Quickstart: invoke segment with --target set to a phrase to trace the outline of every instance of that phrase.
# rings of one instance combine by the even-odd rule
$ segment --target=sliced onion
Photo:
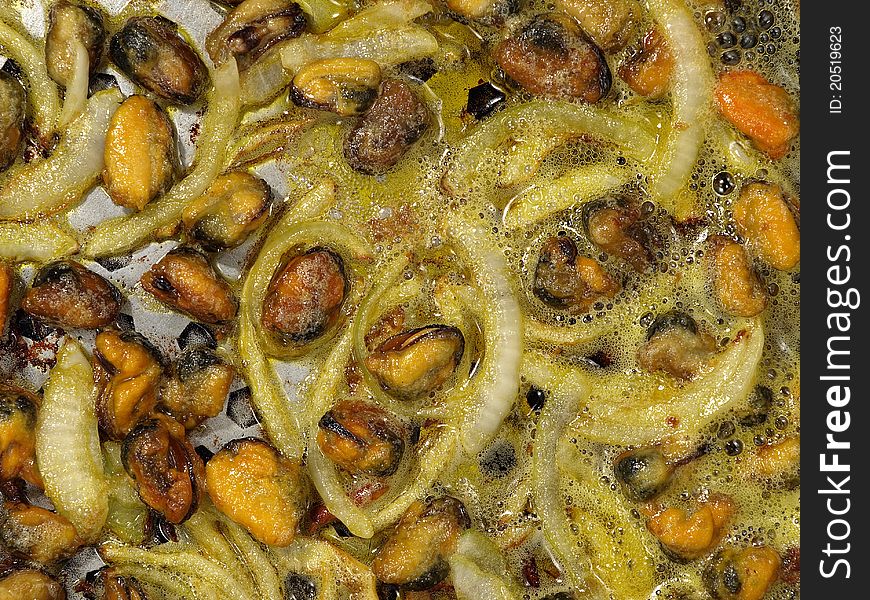
[[[140,245],[153,235],[156,230],[176,224],[188,203],[200,197],[225,166],[228,145],[237,124],[241,108],[238,70],[234,59],[224,63],[211,74],[214,87],[202,125],[202,131],[198,140],[194,167],[188,175],[171,189],[166,196],[149,204],[141,211],[131,215],[108,220],[97,226],[84,246],[84,254],[93,257],[115,255]]]
[[[39,412],[36,429],[36,456],[39,469],[45,483],[45,491],[59,513],[69,519],[82,539],[90,543],[98,538],[106,521],[108,512],[108,486],[104,473],[95,406],[97,392],[90,363],[80,345],[72,339],[67,339],[57,355],[57,364],[51,371]]]
[[[103,168],[104,145],[110,119],[122,99],[120,91],[113,89],[97,93],[88,102],[85,112],[64,131],[58,144],[49,158],[22,165],[13,172],[0,191],[0,220],[30,221],[42,216],[53,214],[68,208],[81,200],[85,193],[95,185]]]
[[[87,50],[80,40],[76,39],[73,42],[74,62],[74,69],[70,81],[66,84],[63,107],[59,120],[60,127],[65,127],[77,118],[86,107],[88,96],[90,62]]]
[[[375,528],[369,516],[348,497],[339,479],[335,466],[325,457],[316,443],[310,443],[308,454],[308,470],[312,481],[319,495],[330,512],[338,518],[355,536],[367,539],[372,537],[375,532]]]
[[[508,268],[503,252],[494,247],[480,225],[475,226],[454,215],[448,220],[447,231],[458,252],[464,259],[481,294],[482,303],[477,314],[484,336],[484,355],[472,386],[461,432],[462,444],[467,454],[474,455],[481,451],[492,438],[511,409],[518,394],[523,325],[520,308],[508,277]]]
[[[542,411],[536,430],[532,459],[532,489],[535,511],[541,521],[542,531],[558,565],[572,586],[579,591],[585,591],[596,600],[605,600],[606,597],[596,584],[592,570],[590,558],[581,548],[566,513],[559,486],[559,470],[555,467],[559,441],[569,423],[577,417],[582,400],[591,392],[586,382],[579,380],[566,381],[552,369],[545,358],[537,354],[529,354],[524,358],[523,371],[528,381],[549,391],[549,397]]]
[[[76,238],[71,234],[52,221],[45,220],[30,224],[23,224],[7,222],[0,222],[0,257],[17,261],[30,261],[45,262],[58,259],[76,253],[79,248]]]
[[[180,574],[191,579],[194,583],[200,581],[210,584],[223,591],[226,597],[235,600],[259,600],[259,596],[236,578],[235,574],[224,566],[200,555],[195,548],[182,544],[170,542],[147,550],[136,547],[126,546],[110,543],[101,546],[100,553],[105,560],[112,564],[141,566]]]
[[[598,198],[627,184],[633,179],[633,175],[625,169],[602,164],[593,164],[580,167],[547,184],[530,189],[511,200],[505,209],[504,224],[510,229],[531,225],[553,214]]]
[[[448,560],[451,570],[451,578],[458,600],[477,600],[483,598],[490,600],[517,600],[522,597],[516,594],[502,578],[483,570],[474,562],[462,554],[454,554]]]
[[[251,167],[277,156],[286,151],[299,135],[314,121],[311,117],[289,120],[282,120],[261,124],[252,130],[244,134],[234,142],[228,153],[229,163],[228,170],[236,170]]]
[[[297,2],[308,17],[307,22],[309,29],[315,33],[321,33],[330,29],[345,18],[353,8],[354,4],[349,0],[297,0]]]
[[[380,596],[377,591],[377,582],[370,568],[353,557],[330,543],[321,540],[297,537],[290,547],[271,549],[280,574],[293,572],[303,574],[313,578],[317,583],[318,600],[379,600]]]
[[[61,108],[57,87],[48,74],[43,52],[32,44],[26,37],[2,21],[0,21],[0,50],[19,65],[27,78],[30,104],[34,113],[34,123],[39,137],[47,147],[57,126]]]
[[[673,107],[672,122],[663,147],[656,157],[659,165],[659,173],[654,179],[653,193],[661,202],[672,203],[672,211],[680,218],[687,210],[674,195],[685,186],[695,164],[705,135],[705,121],[710,118],[713,78],[710,63],[701,34],[686,3],[681,0],[648,0],[647,4],[652,16],[658,23],[673,57],[674,68],[670,88]]]
[[[655,138],[640,121],[630,115],[592,106],[553,101],[534,100],[507,109],[483,123],[463,141],[442,182],[446,190],[455,195],[465,193],[476,181],[483,170],[499,174],[499,185],[513,185],[535,173],[536,166],[551,151],[567,140],[587,134],[616,143],[630,155],[641,161],[649,159],[655,150]],[[523,174],[512,176],[507,181],[502,174],[507,172]],[[509,140],[511,148],[506,151],[499,148]]]
[[[108,485],[108,512],[106,526],[123,542],[136,545],[140,544],[144,541],[146,521],[150,510],[140,499],[130,479],[122,465],[120,444],[113,442],[104,442],[103,447],[103,457],[104,469]]]
[[[237,348],[244,365],[246,377],[252,392],[252,401],[270,438],[279,450],[287,456],[301,460],[305,446],[303,435],[306,426],[296,410],[288,404],[286,395],[264,350],[279,354],[284,350],[262,334],[258,325],[268,284],[286,252],[291,248],[301,243],[316,241],[329,241],[343,247],[350,247],[351,256],[366,259],[372,256],[373,250],[345,228],[335,223],[321,222],[299,222],[321,215],[334,201],[334,182],[325,180],[316,186],[282,217],[269,233],[243,285],[240,315],[240,329]]]
[[[589,397],[582,415],[572,426],[574,433],[592,441],[615,445],[645,445],[668,438],[683,438],[697,436],[704,426],[721,414],[745,401],[752,388],[764,347],[764,336],[760,321],[750,321],[735,329],[735,335],[727,348],[715,357],[705,373],[680,388],[672,381],[656,375],[634,375],[599,377],[585,376],[595,391]]]

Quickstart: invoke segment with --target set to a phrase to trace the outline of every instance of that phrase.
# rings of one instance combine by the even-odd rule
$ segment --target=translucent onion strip
[[[474,455],[481,451],[492,438],[511,409],[518,393],[523,326],[520,308],[508,277],[508,266],[502,251],[493,245],[481,225],[473,225],[454,215],[447,222],[447,232],[458,252],[464,260],[481,295],[482,304],[477,315],[484,335],[483,357],[470,393],[461,434],[463,447],[468,454]]]
[[[308,17],[308,26],[310,30],[316,33],[321,33],[330,29],[346,17],[355,4],[348,0],[297,0],[297,2]]]
[[[248,587],[241,583],[231,571],[218,563],[201,556],[194,548],[176,543],[167,543],[147,550],[136,547],[123,546],[108,542],[100,547],[100,554],[108,563],[126,565],[137,565],[179,574],[191,578],[195,585],[198,580],[213,585],[224,592],[228,598],[235,600],[260,600],[248,592]]]
[[[81,200],[85,193],[96,184],[103,167],[105,137],[111,117],[122,100],[122,95],[118,90],[112,89],[97,93],[88,101],[85,111],[62,134],[60,141],[49,158],[22,165],[12,172],[0,191],[0,220],[30,221],[42,216],[53,214],[70,207]]]
[[[316,442],[309,445],[308,458],[308,470],[315,488],[327,507],[355,536],[368,539],[374,535],[375,529],[370,517],[348,497],[339,479],[335,466],[325,457]]]
[[[633,174],[623,168],[600,164],[593,164],[580,167],[547,184],[531,188],[511,200],[505,209],[504,225],[510,229],[531,225],[553,214],[598,198],[627,184],[633,179]]]
[[[90,63],[87,50],[80,40],[76,39],[72,41],[74,56],[74,67],[71,79],[66,86],[63,106],[59,121],[59,125],[63,127],[72,122],[84,109],[87,103],[88,94]]]
[[[189,202],[199,197],[221,172],[225,165],[228,144],[236,127],[241,109],[238,71],[235,60],[230,59],[212,73],[214,89],[209,99],[197,146],[194,167],[186,177],[171,189],[166,196],[149,204],[141,211],[128,216],[108,220],[98,225],[84,246],[84,254],[94,257],[114,255],[139,246],[161,228],[174,225]]]
[[[671,80],[672,122],[663,147],[658,155],[659,175],[654,178],[653,194],[662,201],[669,200],[685,186],[697,159],[705,134],[705,121],[710,117],[713,77],[709,58],[698,26],[694,21],[691,11],[683,0],[648,0],[647,4],[653,19],[657,21],[673,56],[674,70]],[[673,210],[679,215],[686,210]]]
[[[494,172],[502,173],[509,162],[529,176],[528,165],[541,160],[543,155],[565,141],[587,134],[613,142],[634,158],[643,161],[649,159],[655,151],[655,137],[638,121],[624,114],[587,105],[574,104],[567,102],[535,100],[506,109],[483,123],[463,141],[442,182],[447,191],[454,195],[466,192],[476,181],[483,165],[497,161],[504,162]],[[509,141],[513,150],[505,151],[499,147]],[[523,151],[516,150],[516,146],[524,147]],[[501,179],[499,185],[507,185]]]
[[[48,74],[43,52],[35,46],[23,35],[4,22],[0,20],[0,50],[5,55],[13,59],[21,68],[27,78],[29,97],[29,104],[33,111],[34,123],[39,137],[45,144],[49,141],[56,129],[61,108],[57,86],[51,79]]]
[[[45,220],[30,224],[22,224],[11,222],[0,222],[0,257],[17,261],[29,261],[46,262],[67,256],[76,253],[79,248],[78,242],[74,236],[52,221]]]
[[[582,399],[589,395],[589,387],[582,381],[563,381],[550,367],[547,360],[541,355],[529,353],[524,359],[523,370],[526,379],[542,389],[548,390],[549,394],[537,425],[532,457],[532,489],[535,511],[541,521],[543,534],[560,568],[575,589],[589,591],[589,597],[598,600],[604,600],[604,596],[593,578],[590,559],[581,549],[571,527],[561,496],[556,458],[560,439],[569,423],[577,417]]]
[[[57,363],[50,373],[39,412],[36,428],[36,454],[38,466],[45,483],[45,491],[59,513],[69,519],[82,539],[90,543],[98,538],[106,521],[108,513],[108,485],[105,477],[96,416],[94,407],[97,393],[89,359],[76,341],[68,338],[57,355]]]
[[[752,388],[764,347],[764,335],[760,321],[749,321],[734,329],[734,334],[727,348],[714,357],[701,375],[681,387],[659,375],[647,374],[620,375],[603,378],[587,376],[596,391],[590,395],[582,417],[571,427],[576,434],[595,442],[616,445],[644,445],[667,438],[696,436],[704,426],[723,412],[744,402]]]

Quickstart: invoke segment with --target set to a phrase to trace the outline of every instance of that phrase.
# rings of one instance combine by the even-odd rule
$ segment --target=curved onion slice
[[[114,543],[103,544],[100,548],[100,554],[107,562],[123,566],[132,565],[147,567],[151,570],[157,570],[180,574],[192,581],[195,588],[199,582],[212,585],[223,591],[224,597],[236,600],[258,600],[258,596],[250,592],[250,588],[238,580],[236,574],[231,572],[226,566],[203,556],[193,547],[171,542],[147,550],[136,547],[119,545]]]
[[[224,63],[212,73],[214,89],[209,99],[197,146],[194,167],[187,176],[171,189],[166,196],[149,204],[141,211],[131,215],[108,220],[97,226],[85,244],[83,251],[87,256],[95,257],[114,255],[141,245],[159,229],[177,223],[186,205],[200,196],[225,167],[228,145],[236,126],[241,108],[240,100],[239,76],[235,60],[231,59]]]
[[[63,133],[60,141],[49,158],[25,164],[13,172],[0,191],[0,220],[28,221],[63,210],[80,201],[84,194],[95,185],[103,168],[105,137],[111,117],[122,100],[120,91],[112,89],[97,93],[88,101],[85,111]]]
[[[355,536],[367,539],[372,537],[375,532],[374,525],[368,515],[361,509],[355,505],[347,495],[338,477],[335,466],[325,457],[316,442],[309,445],[308,458],[308,470],[315,488],[327,507]]]
[[[546,154],[568,140],[587,134],[616,143],[630,155],[640,160],[647,160],[655,150],[655,137],[637,120],[627,115],[592,106],[556,101],[533,100],[527,103],[508,108],[485,122],[463,141],[442,182],[447,191],[455,195],[462,194],[470,188],[478,177],[482,164],[488,172],[499,173],[499,186],[513,185],[534,174],[534,165],[538,164]],[[518,174],[506,178],[503,173]],[[509,141],[508,149],[500,148]]]
[[[633,175],[625,169],[602,164],[593,164],[580,167],[547,184],[529,189],[512,199],[506,206],[503,219],[505,226],[512,229],[533,224],[553,214],[598,198],[627,184],[633,179]]]
[[[648,7],[652,16],[658,23],[674,58],[674,72],[671,79],[671,97],[673,105],[672,123],[663,148],[657,157],[660,173],[654,180],[653,194],[662,200],[669,200],[684,187],[695,163],[705,135],[705,121],[711,108],[713,77],[708,56],[699,30],[687,5],[681,0],[648,0]],[[673,211],[679,217],[684,216],[678,199],[673,199],[677,203]]]
[[[353,3],[346,0],[297,0],[297,2],[308,17],[308,26],[310,30],[316,33],[321,33],[330,29],[346,17],[354,5]]]
[[[483,597],[489,600],[516,600],[520,598],[501,577],[483,570],[474,562],[462,554],[454,554],[449,559],[453,584],[458,600],[476,600]]]
[[[34,122],[38,135],[46,146],[55,132],[61,110],[57,86],[49,77],[43,54],[24,36],[0,19],[0,49],[20,66],[27,78],[30,95],[29,103],[34,113]]]
[[[694,435],[718,415],[744,401],[751,390],[764,346],[764,337],[760,321],[751,321],[738,328],[729,346],[715,357],[705,373],[680,388],[672,381],[656,375],[611,376],[607,378],[586,377],[594,391],[586,402],[586,409],[572,425],[572,430],[579,435],[592,441],[616,445],[644,445],[670,437]]]
[[[45,483],[45,491],[59,513],[69,519],[82,539],[88,542],[96,540],[106,522],[108,511],[108,496],[94,405],[97,393],[89,360],[79,344],[68,338],[58,353],[56,365],[51,371],[39,412],[36,430],[36,453],[39,469]]]
[[[77,118],[85,108],[88,99],[89,71],[90,62],[87,50],[82,42],[77,39],[73,41],[74,61],[74,68],[72,76],[66,87],[63,106],[59,121],[60,127],[65,127]]]
[[[598,600],[604,600],[605,596],[596,583],[589,558],[579,545],[566,513],[559,486],[559,471],[555,467],[560,438],[568,425],[578,414],[581,402],[590,392],[587,382],[574,378],[567,379],[549,365],[547,360],[538,354],[527,354],[523,361],[523,371],[526,379],[550,393],[537,425],[532,458],[532,491],[535,511],[541,521],[543,535],[560,568],[574,589],[588,591],[589,597]]]
[[[31,261],[46,262],[76,253],[79,248],[76,238],[58,225],[51,221],[42,221],[32,224],[23,224],[8,222],[0,222],[0,257],[17,261]]]
[[[468,454],[475,455],[490,441],[511,409],[518,393],[523,326],[520,308],[507,275],[508,267],[503,253],[491,243],[480,227],[471,224],[454,215],[448,220],[447,231],[460,255],[464,258],[483,301],[477,315],[484,334],[484,355],[469,396],[470,407],[466,410],[461,435],[463,447]]]

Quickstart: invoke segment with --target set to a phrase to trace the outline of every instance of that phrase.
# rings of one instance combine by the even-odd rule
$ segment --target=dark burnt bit
[[[227,405],[227,415],[235,424],[244,429],[255,425],[259,422],[251,402],[251,391],[249,387],[244,387],[230,392]]]
[[[507,97],[505,91],[497,87],[491,82],[487,81],[469,89],[467,103],[465,110],[466,113],[472,115],[476,120],[481,120],[493,113],[497,109],[504,105]]]
[[[183,351],[192,346],[205,346],[212,349],[217,349],[217,340],[213,331],[208,327],[202,324],[194,322],[190,322],[179,335],[176,341],[179,349]]]
[[[308,577],[299,573],[291,572],[286,577],[284,581],[284,600],[316,600],[317,596],[317,588],[314,582]]]
[[[494,478],[502,478],[510,474],[517,465],[517,458],[515,446],[506,440],[500,440],[495,443],[481,455],[480,462],[481,469],[485,475]]]
[[[547,399],[547,395],[545,391],[531,385],[526,395],[526,401],[528,405],[533,411],[538,412],[543,409]]]
[[[437,66],[431,57],[425,57],[420,59],[409,61],[399,64],[396,68],[398,72],[423,82],[426,82],[438,72]]]

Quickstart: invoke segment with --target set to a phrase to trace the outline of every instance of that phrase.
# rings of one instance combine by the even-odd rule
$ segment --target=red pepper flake
[[[674,428],[674,429],[678,427],[680,422],[679,418],[675,416],[671,416],[667,417],[666,422],[669,427]]]
[[[533,555],[525,560],[522,566],[522,574],[524,582],[527,587],[538,588],[540,587],[540,576],[537,565],[537,561]]]
[[[800,579],[800,547],[790,547],[785,552],[783,556],[783,560],[781,572],[781,579],[786,583],[790,585],[795,585],[799,583]]]

